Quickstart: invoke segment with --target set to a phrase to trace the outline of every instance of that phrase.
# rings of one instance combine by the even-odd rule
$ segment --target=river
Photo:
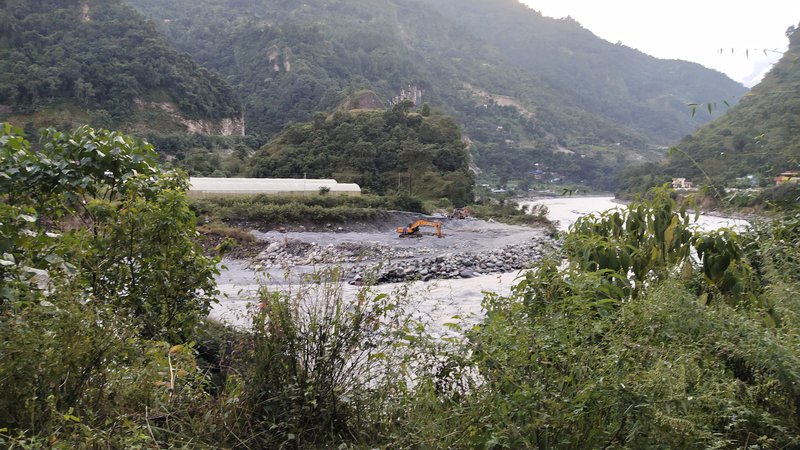
[[[434,324],[440,325],[453,320],[452,316],[458,316],[472,322],[478,321],[482,314],[481,302],[487,291],[507,296],[520,273],[516,272],[497,275],[484,275],[467,279],[453,279],[424,282],[382,284],[373,288],[374,293],[386,293],[390,295],[407,295],[416,302],[415,307],[419,316]],[[247,327],[251,321],[249,313],[256,304],[256,296],[259,286],[266,285],[271,289],[292,290],[294,285],[274,278],[275,274],[267,276],[250,270],[244,261],[224,261],[225,266],[217,280],[222,297],[209,316],[213,318],[234,325]],[[519,205],[545,205],[548,209],[548,218],[557,222],[557,229],[566,230],[579,216],[624,207],[611,197],[560,197],[554,198],[524,200]],[[723,227],[744,228],[748,222],[742,220],[705,215],[701,215],[697,224],[704,229],[714,229]],[[345,283],[342,294],[347,298],[354,296],[360,288]]]
[[[557,221],[557,228],[563,231],[567,230],[579,217],[592,213],[596,213],[625,207],[622,203],[615,201],[614,197],[605,196],[601,197],[562,197],[526,200],[517,202],[522,206],[545,205],[548,209],[548,218],[553,221]],[[748,224],[745,220],[701,214],[697,222],[701,228],[708,230],[726,227],[737,229],[743,229]]]

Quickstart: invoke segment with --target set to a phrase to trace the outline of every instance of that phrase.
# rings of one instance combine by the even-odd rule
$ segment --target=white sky
[[[622,0],[519,0],[546,16],[559,18],[570,16],[596,35],[613,43],[620,41],[625,45],[662,59],[680,59],[695,62],[724,73],[749,87],[757,84],[769,68],[782,55],[768,51],[765,57],[763,49],[785,51],[789,43],[785,33],[788,27],[800,23],[800,0],[763,0],[759,2],[728,0],[674,0],[668,1]]]

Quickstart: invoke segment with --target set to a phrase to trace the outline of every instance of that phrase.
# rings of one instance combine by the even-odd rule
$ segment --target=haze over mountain
[[[701,177],[701,167],[710,177],[725,180],[752,175],[771,180],[781,171],[800,170],[800,87],[800,33],[793,29],[789,36],[789,49],[761,82],[737,105],[731,108],[725,115],[703,127],[683,140],[677,147],[679,151],[673,153],[666,167],[667,173],[689,177]]]

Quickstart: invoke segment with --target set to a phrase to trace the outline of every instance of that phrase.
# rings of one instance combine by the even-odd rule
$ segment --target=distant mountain
[[[733,104],[747,89],[721,74],[691,63],[658,60],[627,47],[602,41],[574,21],[549,19],[513,0],[305,0],[128,0],[154,21],[167,40],[194,57],[200,64],[223,75],[239,91],[244,103],[248,132],[266,141],[292,122],[308,122],[316,111],[331,111],[363,88],[377,93],[387,107],[400,98],[412,98],[419,105],[426,103],[458,118],[471,142],[473,157],[484,174],[505,178],[524,178],[537,167],[548,173],[600,188],[614,188],[618,169],[634,162],[664,157],[657,145],[668,145],[711,118],[692,114],[686,104],[725,100]]]
[[[508,61],[535,74],[562,97],[560,103],[578,106],[591,113],[644,133],[653,140],[662,143],[675,142],[710,118],[689,115],[686,104],[729,101],[734,103],[748,91],[745,87],[720,73],[691,62],[657,59],[621,44],[613,44],[597,37],[572,19],[554,19],[546,17],[515,0],[422,0],[456,22],[465,26],[476,36],[497,48]]]
[[[123,2],[114,0],[51,0],[9,1],[0,1],[0,120],[12,119],[38,126],[70,126],[83,122],[143,131],[185,132],[194,131],[212,134],[243,134],[242,109],[236,93],[225,81],[210,71],[201,67],[187,55],[179,53],[163,40],[151,23]]]
[[[736,178],[754,175],[767,183],[782,171],[800,170],[800,33],[791,28],[787,33],[789,40],[789,49],[764,78],[740,103],[726,110],[725,115],[704,126],[680,142],[664,165],[652,167],[648,171],[662,174],[665,178],[680,177],[693,179],[697,183],[707,183],[709,179],[729,185]],[[635,185],[640,182],[634,179],[626,183]],[[698,111],[699,116],[705,111]]]
[[[660,146],[669,145],[712,117],[692,114],[686,104],[725,100],[733,104],[747,89],[717,72],[690,63],[657,60],[632,49],[602,41],[573,21],[549,19],[513,0],[183,0],[39,0],[25,1],[0,0],[0,115],[38,126],[81,122],[118,127],[152,138],[177,156],[187,144],[181,133],[242,134],[246,123],[247,146],[260,146],[279,136],[289,124],[310,122],[317,111],[330,114],[339,109],[385,109],[407,99],[419,107],[426,103],[437,111],[457,118],[481,176],[501,184],[510,178],[530,183],[554,179],[606,189],[615,187],[620,169],[637,162],[658,160],[664,156]],[[199,153],[191,156],[197,165],[202,158]],[[359,95],[370,91],[369,102]]]

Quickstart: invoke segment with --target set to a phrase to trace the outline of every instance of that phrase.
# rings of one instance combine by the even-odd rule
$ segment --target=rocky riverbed
[[[426,246],[421,239],[437,239],[433,237],[419,238],[405,238],[421,241],[413,248],[393,246],[377,242],[356,243],[352,242],[329,243],[325,245],[288,237],[278,240],[264,242],[266,247],[255,259],[249,268],[256,271],[303,266],[336,265],[344,268],[344,279],[352,284],[369,283],[389,283],[420,280],[471,278],[482,275],[505,273],[527,268],[540,259],[546,250],[553,248],[553,240],[541,234],[504,247],[474,252],[441,252],[439,248]]]
[[[556,245],[545,229],[511,225],[475,219],[461,219],[427,218],[441,222],[445,237],[439,238],[429,234],[413,238],[400,238],[394,230],[394,221],[370,228],[354,226],[352,231],[338,227],[327,231],[297,231],[275,230],[265,232],[253,231],[261,250],[249,263],[249,269],[259,272],[268,272],[291,268],[337,266],[342,268],[344,279],[352,284],[373,283],[390,283],[421,280],[472,278],[477,276],[512,272],[529,267],[542,257],[544,253]]]
[[[506,296],[520,273],[557,245],[546,228],[534,228],[473,219],[462,220],[428,217],[442,222],[443,239],[428,234],[418,238],[400,238],[393,229],[421,217],[410,215],[379,223],[343,225],[320,230],[292,228],[250,232],[257,241],[252,243],[253,258],[227,259],[217,281],[221,292],[220,302],[211,313],[213,318],[246,327],[250,322],[247,310],[257,301],[259,289],[289,291],[307,282],[307,276],[327,267],[340,267],[344,283],[343,290],[345,297],[356,296],[363,285],[375,285],[375,291],[390,294],[408,289],[411,298],[425,299],[418,312],[438,324],[452,321],[452,317],[480,317],[481,301],[487,291]]]

